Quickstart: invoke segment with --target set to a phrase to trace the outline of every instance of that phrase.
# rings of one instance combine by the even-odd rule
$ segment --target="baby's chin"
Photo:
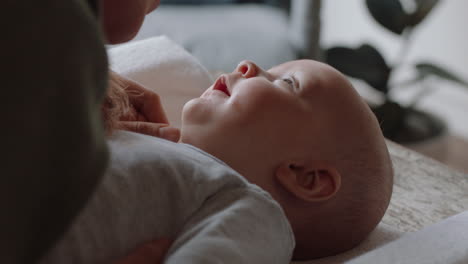
[[[198,134],[198,130],[200,130],[208,121],[207,115],[203,113],[203,105],[201,101],[200,103],[200,98],[194,98],[187,102],[183,107],[181,117],[181,142],[189,144],[195,145],[193,138]]]
[[[195,122],[197,118],[195,118],[199,115],[195,114],[199,111],[200,111],[200,107],[199,98],[194,98],[184,104],[182,111],[181,118],[182,129],[183,127]]]

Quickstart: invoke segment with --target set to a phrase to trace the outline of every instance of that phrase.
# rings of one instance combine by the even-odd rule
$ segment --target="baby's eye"
[[[288,78],[283,78],[282,81],[293,87],[294,82],[293,81],[292,79]]]
[[[297,82],[293,75],[289,76],[284,76],[281,78],[279,78],[275,81],[280,82],[278,83],[282,85],[281,86],[288,89],[289,90],[293,92],[296,92],[298,82],[297,84]],[[286,84],[286,87],[285,86]]]

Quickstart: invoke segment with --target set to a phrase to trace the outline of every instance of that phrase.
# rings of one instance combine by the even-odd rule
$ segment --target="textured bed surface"
[[[438,222],[448,217],[464,211],[468,210],[468,175],[455,171],[436,161],[400,146],[394,143],[388,142],[389,150],[394,164],[395,174],[394,190],[391,203],[386,214],[383,219],[384,223],[398,230],[406,232],[419,230],[424,227]]]

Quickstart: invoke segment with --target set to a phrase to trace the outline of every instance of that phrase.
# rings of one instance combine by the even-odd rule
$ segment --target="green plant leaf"
[[[388,79],[390,74],[391,68],[388,66],[380,52],[373,47],[367,44],[365,44],[356,49],[352,49],[344,47],[337,47],[331,48],[325,51],[326,62],[348,76],[360,79],[366,82],[375,89],[384,93],[388,93]]]
[[[407,109],[395,102],[387,100],[382,104],[371,108],[376,116],[379,123],[382,131],[385,137],[393,140],[398,133],[401,129],[404,124],[407,112]]]
[[[370,13],[375,20],[383,26],[389,30],[397,34],[401,34],[407,26],[410,18],[404,10],[402,5],[399,0],[366,0],[367,7]]]
[[[408,25],[413,27],[419,24],[433,9],[439,2],[439,0],[415,0],[417,7],[416,9],[409,17]]]
[[[424,78],[430,76],[430,75],[434,75],[446,80],[455,82],[456,83],[460,84],[468,88],[468,82],[460,77],[437,65],[429,63],[419,63],[415,66],[420,76]]]

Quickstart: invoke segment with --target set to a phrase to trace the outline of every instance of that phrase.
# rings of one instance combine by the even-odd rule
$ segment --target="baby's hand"
[[[123,90],[128,97],[129,109],[128,109],[122,113],[112,126],[119,129],[127,130],[152,136],[159,137],[175,142],[178,142],[180,135],[180,130],[170,126],[159,97],[156,93],[131,80],[125,78],[115,73],[111,73],[111,79],[118,81],[118,85],[125,87]],[[110,88],[112,90],[112,84]]]
[[[171,245],[172,241],[168,239],[159,239],[152,242],[143,245],[138,248],[124,258],[114,263],[115,264],[156,264],[163,263],[164,258]]]

